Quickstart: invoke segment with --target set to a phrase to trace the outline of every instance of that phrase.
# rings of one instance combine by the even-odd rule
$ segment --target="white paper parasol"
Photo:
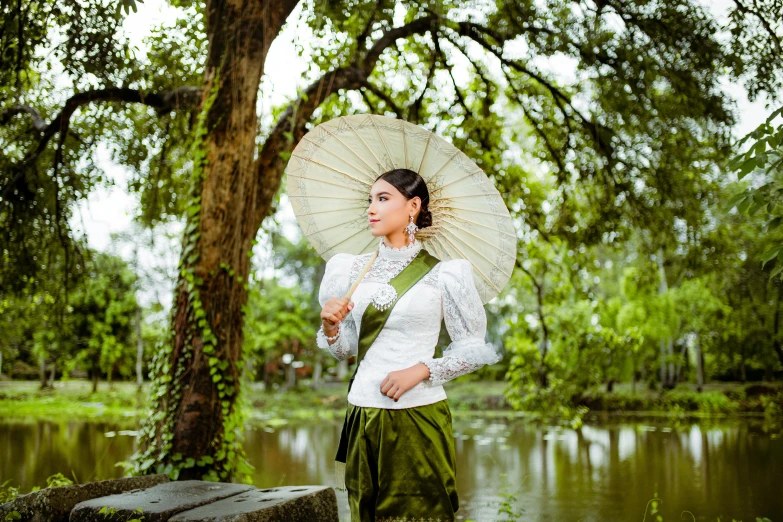
[[[320,255],[327,260],[337,253],[361,254],[376,250],[380,239],[371,234],[367,213],[370,190],[378,175],[396,168],[407,168],[419,173],[425,181],[430,195],[429,208],[432,214],[432,226],[419,229],[415,234],[426,250],[442,261],[457,258],[468,259],[474,267],[474,281],[484,304],[499,294],[510,278],[516,259],[516,234],[508,210],[500,194],[478,165],[446,140],[423,128],[400,119],[376,115],[355,115],[335,118],[319,125],[305,135],[293,150],[286,172],[288,193],[295,214],[303,232]]]

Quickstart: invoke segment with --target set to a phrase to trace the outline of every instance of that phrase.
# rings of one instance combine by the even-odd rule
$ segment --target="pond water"
[[[754,521],[757,516],[783,522],[783,439],[777,431],[770,432],[760,420],[739,419],[699,421],[592,419],[579,430],[536,425],[520,420],[454,417],[454,429],[458,459],[459,520],[489,521],[510,519],[497,513],[507,493],[517,498],[509,504],[519,520],[542,521],[642,521],[648,501],[657,495],[662,500],[661,509],[665,521],[692,520],[684,511],[693,512],[695,520]],[[35,485],[44,485],[47,477],[58,472],[82,482],[123,476],[122,469],[114,465],[134,453],[134,424],[101,422],[0,419],[0,484],[6,480],[26,493]],[[249,424],[246,431],[246,449],[251,464],[255,465],[254,484],[263,488],[285,485],[330,484],[341,421],[288,424],[275,428]],[[341,520],[349,520],[346,495],[338,492]]]

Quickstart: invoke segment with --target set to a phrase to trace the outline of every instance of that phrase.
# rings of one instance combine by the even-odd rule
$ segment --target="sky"
[[[76,233],[85,233],[89,244],[94,249],[115,252],[132,262],[136,252],[135,247],[128,243],[121,245],[110,241],[111,233],[132,231],[132,218],[138,206],[138,198],[127,193],[125,187],[128,176],[123,167],[112,163],[106,150],[101,148],[98,152],[98,162],[115,181],[115,186],[96,190],[77,208],[72,223]],[[308,83],[305,73],[308,67],[307,57],[299,57],[294,47],[294,35],[306,41],[307,27],[296,26],[301,9],[297,8],[270,49],[265,66],[267,72],[261,86],[259,109],[262,124],[269,125],[271,118],[271,108],[293,97],[298,87]],[[153,236],[154,246],[147,245],[138,248],[139,265],[148,271],[158,270],[173,276],[177,262],[180,224],[173,224],[169,229],[170,239],[159,233]],[[176,16],[177,10],[168,6],[164,0],[143,0],[138,11],[127,17],[124,26],[133,43],[143,50],[143,39],[150,34],[151,29]],[[765,120],[772,110],[765,107],[766,100],[749,101],[745,90],[740,84],[724,82],[724,90],[736,100],[739,120],[733,134],[738,137],[744,136]],[[298,224],[287,200],[283,196],[278,215],[284,234],[289,237],[298,236]],[[254,264],[258,267],[268,266],[259,276],[269,274],[269,246],[261,239],[255,249]],[[155,291],[139,296],[145,306],[155,299],[165,306],[170,304],[170,290],[157,287]],[[712,8],[720,18],[732,0],[699,0]],[[568,71],[568,61],[554,60],[549,63],[537,63],[546,70]],[[467,75],[467,70],[460,72]]]

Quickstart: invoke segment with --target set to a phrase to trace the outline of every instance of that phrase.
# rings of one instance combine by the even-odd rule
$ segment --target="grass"
[[[88,419],[99,418],[104,419],[134,417],[142,414],[146,398],[146,385],[140,397],[137,393],[135,384],[121,382],[115,383],[110,387],[107,383],[100,382],[98,392],[93,395],[91,382],[81,380],[57,381],[53,389],[41,390],[38,381],[0,381],[0,416],[27,417],[64,417],[78,419]]]
[[[110,387],[105,381],[99,384],[97,393],[93,394],[91,382],[80,380],[56,381],[54,389],[41,390],[38,381],[0,381],[0,416],[27,417],[66,417],[80,419],[137,417],[145,413],[144,408],[148,386],[146,382],[140,396],[134,383],[116,382]],[[249,417],[264,422],[272,422],[276,419],[298,420],[321,419],[339,419],[345,414],[347,383],[329,383],[314,391],[305,385],[293,390],[265,392],[261,383],[253,383],[247,391],[246,398],[251,407]],[[455,415],[485,414],[489,412],[507,416],[518,415],[507,406],[503,397],[504,382],[486,382],[456,381],[446,385],[450,406]]]
[[[613,393],[608,394],[602,389],[594,389],[585,394],[581,402],[593,412],[609,412],[615,414],[720,415],[733,414],[772,415],[779,416],[783,410],[783,386],[776,383],[768,384],[717,383],[708,385],[701,394],[690,385],[682,385],[676,389],[664,392],[637,389],[634,394],[629,384],[616,385]],[[45,417],[87,419],[133,418],[145,414],[147,383],[139,395],[135,384],[126,382],[100,383],[97,393],[92,394],[92,383],[82,380],[55,382],[54,389],[40,390],[38,381],[0,381],[0,416],[41,418]],[[263,424],[272,424],[285,421],[322,419],[340,419],[345,414],[347,383],[329,383],[314,391],[305,385],[293,390],[265,392],[261,383],[253,383],[247,391],[246,398],[250,406],[249,417]],[[511,417],[527,416],[522,412],[514,412],[504,400],[504,382],[458,379],[445,385],[451,410],[456,417],[488,416]]]
[[[602,389],[596,389],[586,393],[580,402],[594,412],[632,413],[639,412],[647,414],[658,413],[695,415],[756,414],[760,415],[773,414],[783,406],[783,386],[779,383],[712,383],[705,386],[702,392],[698,392],[694,385],[686,384],[663,392],[638,388],[634,394],[630,384],[616,385],[611,395]]]

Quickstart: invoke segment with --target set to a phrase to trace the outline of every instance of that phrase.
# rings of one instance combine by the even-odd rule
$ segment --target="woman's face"
[[[416,197],[409,200],[391,184],[382,179],[374,182],[368,201],[368,215],[370,230],[373,236],[379,237],[388,235],[397,232],[402,232],[410,221],[410,216],[413,215],[415,220],[418,210],[418,203],[420,198]]]

